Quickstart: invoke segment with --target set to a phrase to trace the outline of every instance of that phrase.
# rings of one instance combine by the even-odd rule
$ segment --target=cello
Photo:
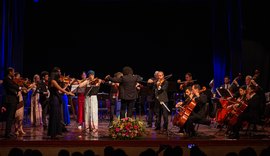
[[[191,92],[191,89],[187,89],[185,92],[185,94],[189,97],[183,102],[184,106],[185,107],[180,106],[180,107],[182,110],[177,112],[177,113],[173,120],[173,125],[174,125],[178,126],[183,127],[193,110],[196,106],[196,103],[194,99],[197,96],[193,96],[195,95]],[[201,90],[197,91],[200,93],[204,92],[205,90],[206,92],[206,87],[204,86]],[[180,102],[176,104],[176,106],[178,105],[182,105],[179,103],[183,103],[181,102]]]
[[[233,110],[229,112],[226,116],[226,118],[225,116],[228,125],[231,126],[235,125],[237,122],[239,115],[243,113],[244,111],[248,106],[244,101],[240,101],[235,109],[231,109]]]
[[[237,122],[239,115],[243,113],[248,106],[247,101],[250,93],[246,93],[246,91],[244,87],[240,87],[239,91],[241,96],[234,102],[232,102],[233,104],[230,109],[229,113],[226,115],[225,119],[225,123],[229,126],[234,126]]]
[[[184,107],[180,107],[182,108],[182,111],[177,112],[177,113],[173,120],[173,125],[174,125],[178,126],[183,127],[186,122],[188,118],[192,112],[196,105],[196,103],[194,99],[192,98],[191,100],[190,98],[184,102],[188,102],[187,103]]]

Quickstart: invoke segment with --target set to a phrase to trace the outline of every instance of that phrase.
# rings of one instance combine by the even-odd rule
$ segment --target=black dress
[[[49,104],[50,108],[49,117],[48,134],[47,135],[52,137],[50,138],[54,138],[57,136],[55,135],[60,135],[62,134],[61,117],[61,107],[60,102],[61,98],[58,91],[55,87],[50,87],[49,89],[50,93]]]

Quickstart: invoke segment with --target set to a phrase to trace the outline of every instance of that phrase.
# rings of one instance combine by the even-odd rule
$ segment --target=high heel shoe
[[[25,132],[21,129],[20,131],[19,129],[19,133],[22,135],[25,135],[27,133]]]

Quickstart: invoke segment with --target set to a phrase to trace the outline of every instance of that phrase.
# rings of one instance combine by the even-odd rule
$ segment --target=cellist
[[[181,101],[176,104],[175,107],[180,110],[179,111],[179,113],[175,115],[173,122],[173,124],[180,127],[179,133],[184,133],[185,128],[178,123],[180,119],[178,118],[182,117],[180,115],[181,113],[180,112],[183,111],[184,111],[185,107],[191,102],[193,94],[192,93],[192,87],[190,86],[186,88],[184,96],[185,101]]]
[[[210,125],[211,123],[212,122],[208,119],[206,117],[207,112],[205,111],[206,109],[204,108],[208,107],[207,102],[207,97],[204,92],[201,92],[201,88],[199,84],[194,84],[192,87],[191,98],[196,104],[196,105],[185,123],[184,127],[187,134],[191,137],[195,136],[196,134],[194,126],[194,123],[198,123],[206,125]]]
[[[229,136],[229,138],[234,139],[238,139],[239,137],[239,132],[242,126],[242,123],[245,121],[255,124],[259,123],[259,117],[260,107],[259,109],[260,102],[260,98],[258,94],[256,92],[256,86],[252,85],[251,85],[247,88],[246,99],[246,104],[248,105],[246,109],[238,116],[238,119],[235,125],[232,126],[232,132]]]
[[[238,118],[238,117],[242,111],[244,111],[245,107],[247,106],[246,103],[246,87],[245,85],[241,85],[243,86],[239,87],[239,96],[235,101],[231,102],[232,104],[227,107],[227,109],[228,113],[226,115],[223,123],[227,125],[227,129],[226,134],[230,133],[232,126],[237,122]],[[239,110],[239,109],[243,109],[243,110]]]

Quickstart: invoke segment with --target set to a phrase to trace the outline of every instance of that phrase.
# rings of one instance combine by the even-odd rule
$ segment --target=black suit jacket
[[[134,100],[138,98],[138,92],[136,88],[136,84],[141,81],[142,81],[142,77],[138,76],[140,75],[135,75],[129,74],[127,75],[125,75],[119,78],[115,77],[109,77],[108,79],[113,82],[119,83],[119,98],[125,100]]]
[[[48,95],[46,94],[44,94],[44,92],[48,92],[48,87],[46,83],[42,80],[42,82],[41,80],[38,84],[38,88],[37,89],[40,94],[40,99],[39,100],[41,103],[47,100],[48,99]]]
[[[3,81],[4,93],[4,98],[3,105],[6,109],[7,108],[7,104],[18,104],[19,102],[18,96],[19,88],[18,84],[15,83],[10,77],[6,76]]]
[[[155,96],[156,98],[159,102],[163,102],[167,103],[169,101],[168,98],[167,89],[168,91],[168,81],[166,80],[162,83],[161,88],[162,89],[158,90],[157,85],[154,85]]]

